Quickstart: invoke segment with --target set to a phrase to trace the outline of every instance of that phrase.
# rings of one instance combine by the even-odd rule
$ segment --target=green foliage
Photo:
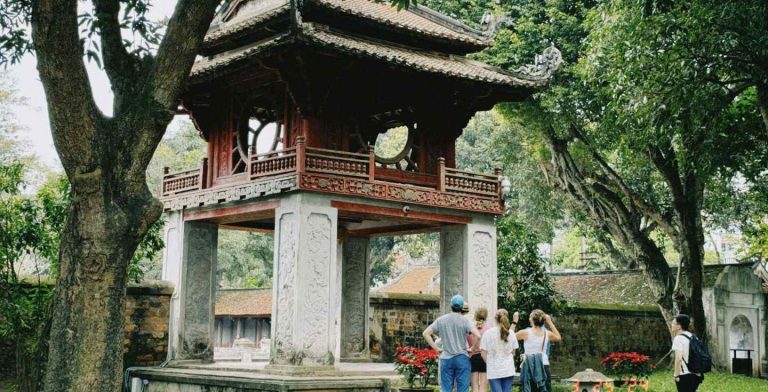
[[[370,286],[373,287],[386,283],[395,274],[395,258],[392,252],[395,245],[395,237],[375,237],[370,239],[369,248],[371,264],[370,279]]]
[[[714,392],[758,391],[763,391],[768,389],[768,381],[763,379],[728,373],[711,372],[707,374],[703,382],[698,389],[699,391]],[[648,388],[647,392],[676,392],[677,390],[671,370],[653,372],[648,379]],[[553,383],[553,392],[569,392],[573,390],[573,385],[569,384],[561,384]],[[628,391],[629,387],[615,388],[615,392],[621,392]],[[639,389],[636,385],[633,390],[637,391]]]
[[[456,143],[456,159],[458,168],[483,173],[492,173],[496,166],[501,166],[503,175],[509,178],[511,185],[511,190],[506,196],[509,213],[514,214],[519,220],[524,221],[533,229],[540,241],[548,241],[553,237],[555,228],[565,216],[561,207],[564,202],[562,195],[555,193],[540,172],[539,163],[536,156],[529,153],[529,146],[536,141],[529,137],[526,130],[520,123],[506,119],[501,111],[478,112],[471,120]]]
[[[265,234],[231,230],[219,229],[217,274],[220,288],[264,288],[271,287],[273,255],[273,236]]]
[[[557,314],[567,310],[567,305],[562,297],[554,290],[552,282],[547,270],[550,261],[539,255],[536,237],[528,227],[511,216],[504,216],[497,221],[497,254],[498,292],[501,298],[500,306],[511,312],[517,311],[521,312],[521,320],[527,320],[527,314],[534,309],[541,309],[548,313]]]

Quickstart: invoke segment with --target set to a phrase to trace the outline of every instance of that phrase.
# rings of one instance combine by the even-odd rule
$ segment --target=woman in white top
[[[514,336],[510,336],[510,324],[508,312],[503,309],[499,309],[495,315],[496,326],[487,330],[483,335],[480,343],[481,355],[486,364],[486,375],[492,392],[510,392],[512,387],[513,379],[515,372],[514,353],[519,344]]]
[[[516,339],[524,341],[523,347],[526,355],[541,353],[546,379],[547,390],[551,392],[551,374],[546,346],[550,342],[561,342],[561,337],[550,316],[539,309],[535,309],[530,314],[529,319],[531,327],[517,332]],[[519,318],[519,315],[516,311],[512,321],[516,323]]]

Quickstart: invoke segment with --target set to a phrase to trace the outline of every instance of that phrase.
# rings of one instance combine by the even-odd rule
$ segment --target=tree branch
[[[97,142],[97,129],[102,117],[94,102],[87,74],[83,60],[83,48],[79,38],[77,19],[77,0],[35,0],[32,5],[32,33],[37,59],[37,67],[45,91],[51,129],[55,145],[63,166],[70,179],[81,173],[93,170],[98,158],[93,156],[92,144]]]
[[[768,82],[764,84],[762,83],[757,85],[757,104],[762,118],[766,133],[768,133]]]
[[[180,0],[177,4],[159,48],[148,82],[147,96],[151,110],[149,123],[137,136],[138,140],[133,154],[134,160],[131,170],[144,171],[165,131],[168,122],[174,114],[183,88],[186,82],[195,58],[198,53],[205,34],[213,18],[215,9],[221,0]]]
[[[124,96],[129,94],[137,84],[136,75],[138,61],[128,53],[122,38],[119,18],[120,4],[119,0],[94,0],[97,21],[101,34],[101,50],[104,68],[110,80],[114,94],[114,111],[117,117],[121,111]]]
[[[613,184],[625,194],[627,198],[631,200],[630,205],[632,209],[636,206],[641,212],[656,223],[666,234],[672,238],[676,238],[679,234],[677,229],[669,222],[657,208],[645,201],[643,197],[628,186],[621,177],[605,160],[596,150],[583,134],[575,126],[571,126],[571,131],[576,139],[580,140],[586,147],[599,166]]]

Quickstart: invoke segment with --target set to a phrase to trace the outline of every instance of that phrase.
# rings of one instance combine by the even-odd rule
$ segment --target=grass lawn
[[[704,382],[698,387],[698,392],[768,392],[768,380],[753,378],[725,373],[709,373],[705,375]],[[654,373],[649,379],[649,387],[648,392],[676,392],[675,386],[671,371],[660,371]],[[566,385],[553,385],[553,392],[571,392],[573,388]],[[626,391],[626,388],[616,388],[615,392]],[[636,387],[635,391],[639,392],[644,391]]]

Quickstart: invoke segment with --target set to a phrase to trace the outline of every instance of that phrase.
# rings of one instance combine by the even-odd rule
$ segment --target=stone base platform
[[[342,363],[334,370],[321,370],[317,372],[299,368],[294,372],[286,372],[281,369],[270,369],[265,362],[239,363],[217,363],[205,364],[191,362],[172,363],[171,367],[138,369],[130,371],[131,385],[131,392],[228,392],[251,391],[310,391],[315,392],[324,391],[386,392],[401,379],[395,373],[392,364],[370,363]]]

